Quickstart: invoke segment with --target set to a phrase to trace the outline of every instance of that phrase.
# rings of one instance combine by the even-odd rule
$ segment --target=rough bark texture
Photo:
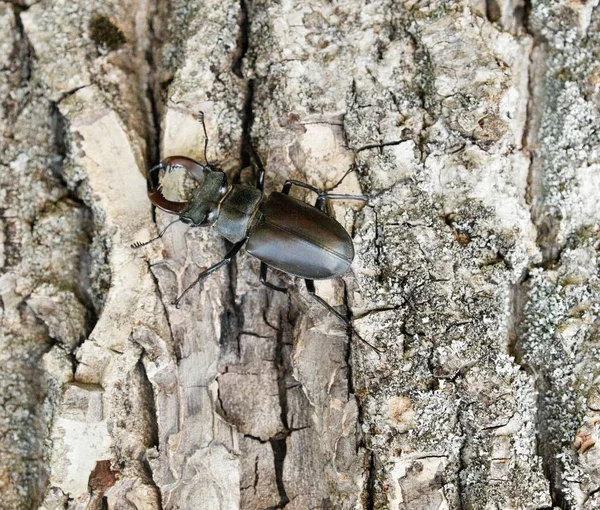
[[[127,0],[0,1],[0,367],[0,500],[6,509],[445,509],[600,509],[600,450],[595,445],[600,425],[600,222],[598,165],[600,141],[600,16],[594,0],[460,1]],[[272,270],[270,280],[290,287],[287,296],[258,285],[258,262],[245,254],[188,294],[178,310],[170,302],[204,269],[221,259],[227,246],[211,232],[175,224],[160,241],[134,252],[129,243],[148,239],[173,218],[150,207],[143,172],[163,156],[180,154],[203,160],[203,133],[193,114],[204,111],[210,140],[208,158],[237,182],[252,182],[248,144],[253,143],[267,164],[267,193],[292,177],[325,189],[354,167],[338,189],[343,193],[369,193],[370,203],[335,202],[329,210],[355,238],[354,270],[339,282],[318,282],[318,292],[350,317],[364,339],[387,348],[379,357],[309,297],[302,283]]]

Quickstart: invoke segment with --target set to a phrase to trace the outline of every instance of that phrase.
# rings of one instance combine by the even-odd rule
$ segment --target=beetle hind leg
[[[336,310],[328,303],[321,297],[316,294],[316,290],[314,280],[305,279],[305,281],[307,290],[312,297],[334,315],[341,321],[350,329],[359,340],[374,350],[379,354],[383,353],[384,349],[375,346],[364,339],[360,335],[353,326],[348,319]]]
[[[260,278],[259,276],[260,283],[271,289],[284,293],[287,293],[287,288],[280,286],[275,285],[267,281],[267,274],[268,268],[267,263],[261,262],[260,271]]]

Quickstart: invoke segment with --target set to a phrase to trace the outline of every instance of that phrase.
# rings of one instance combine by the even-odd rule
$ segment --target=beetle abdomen
[[[301,278],[314,279],[329,279],[339,276],[348,270],[354,257],[354,250],[351,238],[338,222],[321,211],[304,202],[278,192],[273,192],[261,207],[262,216],[257,225],[253,228],[246,247],[249,253],[272,267]]]

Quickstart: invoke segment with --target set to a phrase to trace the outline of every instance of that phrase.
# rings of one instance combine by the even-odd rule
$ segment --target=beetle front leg
[[[205,278],[222,267],[229,264],[231,261],[237,254],[243,246],[247,239],[243,239],[233,245],[223,260],[201,273],[192,284],[187,287],[172,303],[174,305],[179,308],[180,303],[183,298],[187,292]]]
[[[355,334],[358,339],[370,347],[374,350],[379,354],[383,353],[384,349],[375,346],[370,343],[361,337],[360,335],[352,325],[349,320],[336,310],[328,303],[322,298],[316,294],[316,290],[314,280],[305,279],[307,289],[310,295],[318,302],[345,324]]]

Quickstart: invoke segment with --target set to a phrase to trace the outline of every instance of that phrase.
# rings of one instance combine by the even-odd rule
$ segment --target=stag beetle
[[[296,180],[287,180],[281,192],[273,192],[265,198],[264,191],[265,169],[257,153],[250,146],[250,154],[256,177],[256,187],[229,185],[225,173],[209,163],[206,159],[208,140],[203,113],[196,116],[202,124],[205,137],[204,151],[206,165],[183,156],[170,156],[148,171],[147,178],[148,195],[152,204],[166,212],[180,216],[150,241],[132,244],[132,248],[139,248],[161,237],[172,224],[180,221],[193,227],[213,226],[221,236],[233,244],[223,260],[204,271],[181,294],[173,303],[178,307],[184,295],[204,278],[231,262],[245,244],[249,254],[260,260],[260,282],[269,288],[286,293],[286,288],[267,282],[268,267],[272,267],[288,274],[304,279],[309,294],[353,331],[359,339],[377,351],[382,352],[361,337],[346,318],[316,293],[314,280],[334,279],[349,270],[354,257],[354,248],[351,238],[342,225],[323,211],[327,199],[369,200],[365,195],[330,194],[354,168],[349,170],[335,186],[324,190]],[[162,194],[158,177],[176,169],[185,169],[199,184],[188,202],[177,202],[166,199]],[[293,185],[307,189],[317,194],[316,204],[312,206],[288,195]]]

